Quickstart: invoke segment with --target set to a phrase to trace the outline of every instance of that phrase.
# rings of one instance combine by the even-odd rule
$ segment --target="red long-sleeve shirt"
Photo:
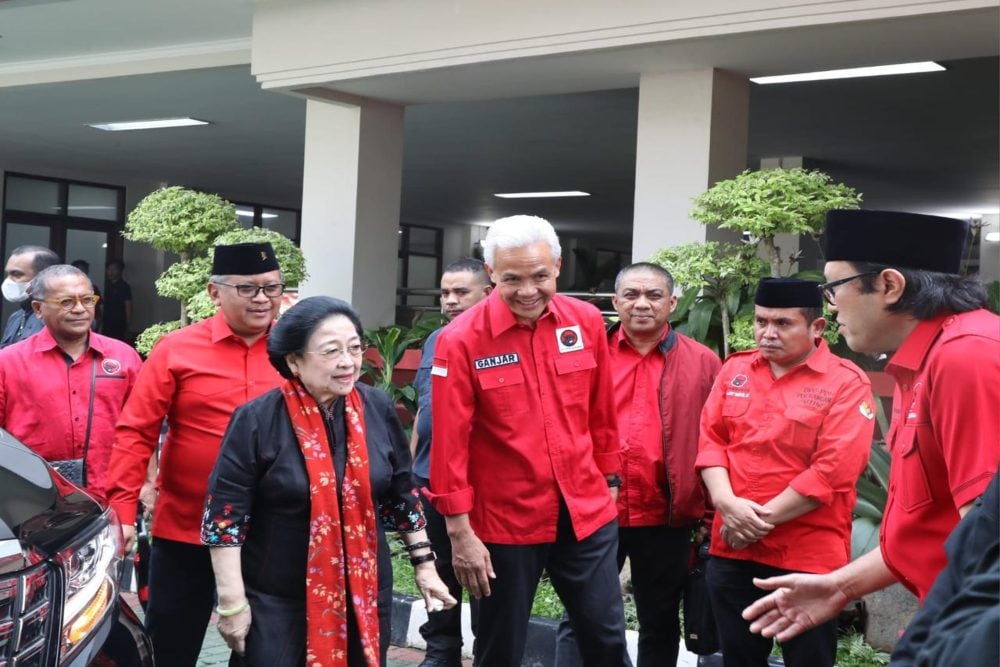
[[[896,380],[892,421],[888,441],[892,456],[889,493],[880,535],[883,559],[901,583],[923,600],[947,560],[943,544],[960,519],[958,509],[983,494],[997,468],[1000,449],[1000,318],[984,309],[956,315],[945,314],[917,325],[885,368]]]
[[[776,380],[767,361],[755,350],[732,355],[724,364],[703,411],[697,469],[718,466],[727,468],[734,495],[764,504],[788,488],[821,503],[819,507],[773,529],[768,535],[743,550],[732,550],[721,536],[722,516],[717,512],[713,523],[711,554],[727,558],[750,560],[790,570],[826,573],[848,562],[856,481],[868,461],[874,426],[874,409],[869,379],[856,365],[832,354],[824,341],[817,350],[804,362]]]
[[[154,515],[153,536],[200,545],[200,532],[208,479],[217,458],[222,436],[236,407],[280,385],[281,377],[268,361],[265,335],[250,347],[230,329],[220,312],[213,317],[168,334],[155,346],[145,364],[117,425],[109,472],[108,494],[111,505],[125,524],[134,523],[139,491],[146,476],[146,466],[156,447],[164,417],[168,420],[169,431],[159,459],[158,497]]]
[[[48,461],[78,458],[84,456],[92,379],[95,393],[90,443],[86,458],[88,491],[102,501],[106,496],[106,480],[116,421],[136,381],[142,362],[135,350],[126,344],[94,332],[90,332],[88,352],[71,362],[46,327],[38,333],[0,351],[0,425]]]
[[[612,382],[603,320],[594,306],[556,294],[533,328],[518,323],[497,292],[456,319],[439,336],[435,351],[432,392],[431,500],[443,515],[469,514],[472,528],[483,542],[506,544],[537,544],[555,541],[560,497],[565,501],[578,540],[586,537],[617,516],[604,475],[620,471]]]

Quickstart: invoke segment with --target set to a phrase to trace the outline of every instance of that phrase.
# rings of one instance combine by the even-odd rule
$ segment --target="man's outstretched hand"
[[[832,619],[845,607],[849,600],[831,575],[792,574],[764,579],[754,578],[753,583],[759,588],[773,592],[759,599],[744,610],[742,614],[743,618],[750,622],[750,631],[766,637],[786,641],[813,627]]]

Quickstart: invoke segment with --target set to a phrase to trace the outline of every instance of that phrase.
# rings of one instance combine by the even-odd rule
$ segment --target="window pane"
[[[70,183],[68,191],[68,215],[103,220],[118,221],[118,191],[114,189],[80,185]]]
[[[66,237],[66,260],[71,263],[77,260],[85,260],[89,265],[89,276],[100,294],[104,283],[104,272],[107,259],[108,232],[74,229],[68,229]]]
[[[297,242],[297,212],[283,209],[262,208],[262,226],[282,234],[292,240]]]
[[[428,228],[414,227],[410,227],[409,232],[409,245],[408,252],[431,255],[437,255],[437,240],[441,230]]]
[[[238,205],[234,208],[236,208],[237,221],[240,226],[247,229],[252,228],[254,220],[254,209],[250,207]]]
[[[59,183],[51,181],[11,176],[6,179],[6,208],[11,209],[51,214],[61,214],[59,203]]]
[[[438,285],[437,266],[437,258],[416,256],[410,255],[409,260],[409,270],[407,278],[407,288],[433,289]],[[434,296],[410,295],[407,299],[407,305],[434,305],[437,301]]]

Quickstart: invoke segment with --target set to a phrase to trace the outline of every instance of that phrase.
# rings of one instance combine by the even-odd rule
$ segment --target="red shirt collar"
[[[900,347],[893,355],[886,366],[886,371],[890,372],[893,367],[915,371],[921,368],[934,342],[940,334],[944,321],[952,314],[946,312],[928,320],[920,321],[914,330],[909,334]]]
[[[498,290],[494,290],[486,300],[486,306],[489,319],[491,334],[496,337],[519,324],[510,308],[501,298]],[[558,314],[557,300],[554,295],[539,318],[539,320],[550,315],[554,316]]]
[[[210,321],[211,339],[212,344],[217,343],[225,339],[230,338],[241,343],[241,344],[246,345],[245,341],[236,334],[235,334],[226,321],[220,309],[213,316]],[[266,334],[253,343],[256,344],[267,339]]]
[[[832,353],[825,339],[821,339],[815,351],[802,363],[788,370],[789,372],[794,371],[800,367],[805,366],[818,373],[826,373],[831,362]],[[770,363],[763,358],[758,349],[755,353],[751,365],[755,367],[762,365],[767,365]]]
[[[47,327],[43,327],[40,331],[28,339],[32,342],[33,350],[37,352],[46,352],[55,349],[61,349],[56,341]],[[106,357],[110,352],[107,341],[97,336],[90,332],[88,336],[88,350],[95,350],[101,358]]]
[[[625,332],[623,326],[619,323],[610,341],[610,344],[620,347],[627,345],[629,348],[635,349]],[[670,332],[670,326],[668,322],[664,329],[656,344],[656,350],[659,346]]]

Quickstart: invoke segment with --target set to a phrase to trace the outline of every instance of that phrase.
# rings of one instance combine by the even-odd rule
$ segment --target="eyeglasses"
[[[80,296],[57,299],[33,299],[36,301],[59,307],[63,310],[70,311],[78,304],[85,308],[93,308],[99,302],[100,297],[93,294]]]
[[[252,284],[232,284],[221,282],[216,282],[213,284],[228,286],[234,288],[238,296],[249,299],[253,299],[262,291],[266,297],[274,298],[282,295],[286,286],[281,283],[274,283],[261,286]]]
[[[818,287],[827,303],[832,306],[836,306],[835,299],[836,295],[834,289],[839,286],[865,276],[878,275],[879,271],[868,271],[819,285]]]
[[[347,346],[346,350],[335,347],[323,350],[315,351],[306,351],[307,354],[313,354],[319,356],[322,360],[331,362],[341,359],[345,354],[355,358],[361,357],[368,347],[363,343],[355,343]]]

